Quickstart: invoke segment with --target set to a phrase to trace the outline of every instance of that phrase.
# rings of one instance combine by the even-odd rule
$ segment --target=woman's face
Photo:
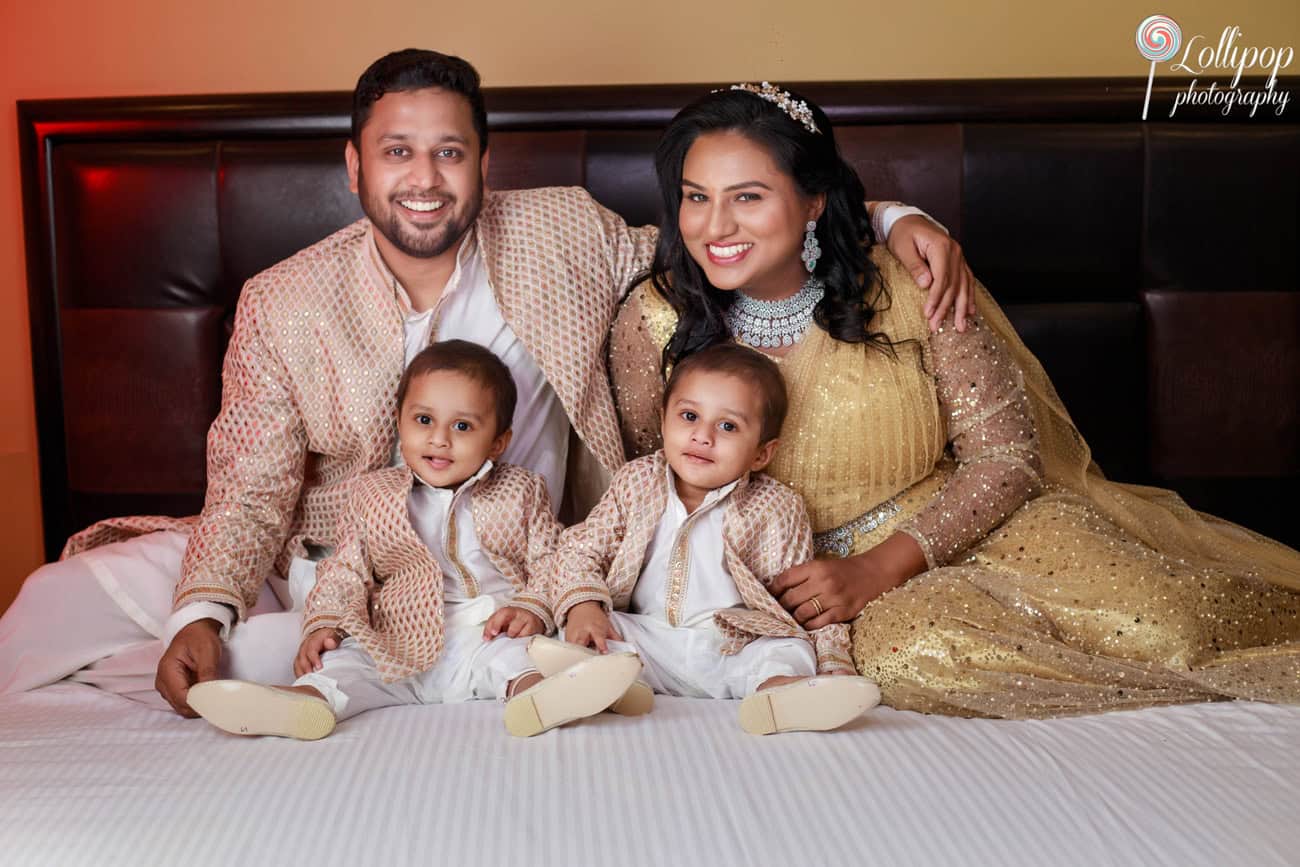
[[[678,216],[680,232],[690,256],[699,264],[711,284],[721,290],[741,290],[753,297],[772,300],[790,296],[800,289],[808,274],[800,258],[807,221],[819,218],[825,196],[805,196],[798,188],[792,176],[783,172],[764,147],[738,132],[716,132],[700,135],[688,150],[683,165],[681,203]]]

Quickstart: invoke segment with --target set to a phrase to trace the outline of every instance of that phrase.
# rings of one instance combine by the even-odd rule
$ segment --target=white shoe
[[[601,655],[595,650],[571,643],[539,635],[531,638],[527,647],[527,653],[543,677],[549,677],[587,659]],[[647,713],[653,708],[654,694],[650,686],[642,680],[638,680],[607,709],[617,714],[633,716]]]
[[[616,653],[590,658],[542,681],[510,699],[506,705],[504,720],[508,733],[518,737],[530,737],[569,722],[596,715],[611,705],[635,680],[641,668],[640,659],[634,653]]]
[[[335,727],[336,717],[325,700],[290,690],[238,680],[213,680],[196,684],[188,690],[187,702],[193,710],[214,726],[231,733],[242,735],[268,735],[314,741],[328,735]]]
[[[844,725],[879,703],[881,691],[873,681],[858,676],[820,676],[758,691],[740,702],[739,721],[742,729],[752,734],[766,734],[795,731],[828,731]]]

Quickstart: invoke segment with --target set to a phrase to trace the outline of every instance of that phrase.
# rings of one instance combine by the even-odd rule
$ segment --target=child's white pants
[[[293,684],[313,687],[325,697],[338,719],[346,719],[368,710],[392,705],[445,703],[505,698],[508,683],[535,668],[526,654],[528,639],[499,636],[491,641],[484,641],[482,635],[484,625],[498,607],[509,603],[486,595],[464,602],[447,604],[444,613],[445,645],[432,669],[391,683],[383,682],[370,655],[352,638],[345,639],[339,648],[322,655],[322,670],[299,677]]]
[[[734,655],[722,655],[723,636],[711,621],[693,627],[674,627],[656,617],[615,611],[610,620],[624,641],[609,641],[610,650],[636,651],[644,664],[641,677],[657,692],[671,695],[704,698],[743,698],[751,694],[767,679],[777,676],[814,676],[817,672],[816,655],[810,642],[801,638],[758,637]]]

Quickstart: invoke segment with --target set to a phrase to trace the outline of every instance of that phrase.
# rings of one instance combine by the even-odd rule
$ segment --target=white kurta
[[[688,627],[712,623],[713,613],[719,609],[743,605],[743,600],[726,566],[723,545],[723,520],[727,499],[739,481],[709,492],[694,512],[688,513],[677,493],[672,469],[665,464],[667,495],[666,507],[646,552],[644,564],[631,598],[630,611],[667,620],[669,585],[668,576],[674,560],[681,560],[686,571],[685,595],[680,606],[680,625]]]
[[[452,536],[449,512],[454,506],[455,537],[457,558],[473,577],[477,588],[475,595],[488,595],[504,599],[514,594],[514,587],[497,568],[480,546],[472,515],[472,489],[495,465],[487,460],[478,471],[454,490],[430,486],[418,477],[408,500],[408,512],[412,527],[430,551],[442,572],[445,605],[471,599],[459,566],[446,554]]]

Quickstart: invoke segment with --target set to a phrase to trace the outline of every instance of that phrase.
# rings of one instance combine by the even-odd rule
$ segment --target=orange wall
[[[311,0],[192,2],[157,0],[44,0],[38,3],[10,0],[0,18],[0,311],[0,572],[0,608],[7,605],[24,577],[41,561],[39,504],[14,99],[186,93],[349,89],[369,61],[390,50],[415,44],[461,54],[476,63],[488,85],[723,81],[766,78],[780,80],[1145,75],[1147,68],[1133,45],[1138,21],[1156,10],[1175,17],[1186,35],[1202,32],[1214,42],[1224,26],[1238,25],[1252,45],[1300,46],[1300,5],[1293,0],[1258,0],[1249,4],[1178,0],[1154,8],[1111,0],[1013,1],[983,7],[954,0],[882,3],[877,0],[760,0],[711,7],[683,0],[625,3],[608,0],[565,0],[468,3],[452,12],[427,0]]]

